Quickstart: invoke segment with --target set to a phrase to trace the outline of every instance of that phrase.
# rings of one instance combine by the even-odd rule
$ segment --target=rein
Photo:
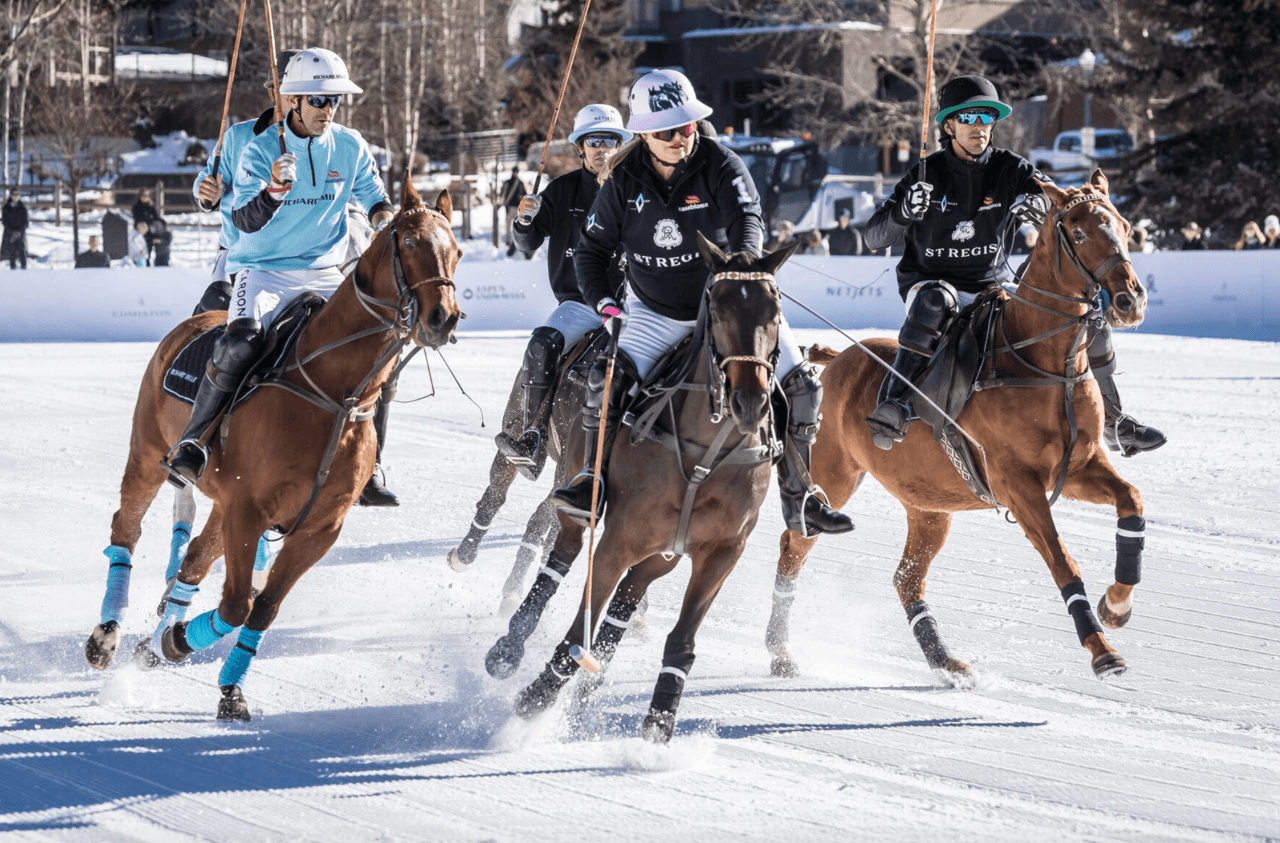
[[[281,376],[296,370],[310,389],[282,380],[263,381],[261,385],[281,388],[335,415],[335,424],[314,481],[310,496],[295,518],[293,525],[276,540],[282,540],[297,530],[314,505],[326,481],[347,423],[355,424],[374,418],[381,388],[365,402],[359,398],[388,363],[398,357],[409,340],[418,316],[418,303],[412,292],[426,283],[452,287],[456,284],[451,277],[439,275],[409,283],[402,263],[399,226],[412,215],[427,213],[443,219],[443,215],[431,208],[423,206],[401,212],[390,224],[391,230],[374,265],[374,275],[386,258],[390,246],[392,274],[399,294],[397,302],[381,299],[363,292],[359,261],[351,275],[354,290],[362,307],[378,322],[378,326],[362,330],[320,347],[302,358],[295,344],[293,361],[280,372]],[[306,370],[306,365],[325,354],[359,339],[390,332],[394,341],[387,344],[372,367],[353,390],[346,390],[342,401],[331,399]],[[422,349],[418,346],[396,365],[387,381],[394,383],[405,366]],[[374,311],[374,306],[390,310],[395,315],[389,319]]]

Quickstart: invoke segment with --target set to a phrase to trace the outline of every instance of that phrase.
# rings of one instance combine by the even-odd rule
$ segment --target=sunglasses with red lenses
[[[696,124],[691,122],[683,126],[672,129],[659,130],[651,133],[656,139],[662,142],[668,142],[679,136],[688,138],[693,135],[696,130]]]

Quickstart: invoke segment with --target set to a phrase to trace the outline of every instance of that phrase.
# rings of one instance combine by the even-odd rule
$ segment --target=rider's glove
[[[517,213],[517,221],[526,226],[530,225],[541,207],[541,195],[526,195],[520,202]]]
[[[602,318],[603,325],[611,336],[616,336],[625,324],[627,315],[612,297],[606,297],[597,304],[596,309]]]
[[[929,207],[931,194],[933,187],[930,183],[916,182],[908,190],[905,201],[901,209],[903,218],[909,222],[922,221]]]
[[[290,190],[297,177],[297,157],[292,153],[286,152],[274,161],[272,166],[271,183],[268,188],[268,192],[278,196],[282,195]]]
[[[221,174],[217,174],[216,178],[206,177],[201,180],[199,187],[199,204],[202,211],[210,211],[217,207],[223,195]]]
[[[1010,209],[1014,216],[1022,223],[1031,225],[1038,229],[1046,222],[1049,205],[1047,197],[1042,194],[1034,194],[1022,194],[1017,197]]]

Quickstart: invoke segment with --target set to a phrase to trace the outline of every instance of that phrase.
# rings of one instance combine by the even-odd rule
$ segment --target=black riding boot
[[[1119,451],[1125,457],[1130,457],[1138,453],[1156,449],[1166,443],[1167,437],[1157,429],[1143,425],[1122,412],[1119,394],[1113,376],[1117,365],[1111,341],[1111,326],[1105,325],[1092,339],[1088,350],[1090,367],[1098,383],[1103,400],[1105,413],[1103,434],[1105,443],[1113,451]]]
[[[808,537],[821,533],[844,533],[855,529],[849,517],[829,506],[824,492],[813,483],[810,475],[811,453],[821,421],[820,406],[823,392],[821,382],[808,364],[802,364],[786,377],[781,385],[789,407],[783,458],[778,464],[778,480],[784,518],[787,528]]]
[[[595,458],[600,436],[605,436],[605,449],[602,461],[596,512],[597,523],[603,517],[607,490],[606,480],[611,434],[617,429],[622,397],[625,393],[629,383],[626,367],[622,365],[624,352],[619,352],[611,386],[610,407],[604,431],[600,425],[601,409],[604,402],[604,381],[607,363],[603,357],[589,370],[582,420],[585,436],[583,468],[565,487],[555,489],[550,498],[562,512],[580,526],[589,527]]]
[[[551,411],[551,403],[548,399],[565,342],[564,336],[553,328],[543,326],[534,330],[526,349],[522,369],[524,378],[523,401],[520,418],[523,431],[517,438],[503,430],[494,438],[499,451],[527,479],[536,480],[545,464],[546,454],[544,433]]]
[[[180,489],[197,481],[205,470],[209,450],[202,442],[208,430],[226,407],[248,370],[258,358],[263,340],[262,326],[256,319],[244,318],[229,322],[223,334],[215,342],[213,353],[197,392],[189,422],[178,442],[162,462],[170,473],[169,482]]]
[[[396,383],[388,383],[381,391],[373,420],[377,439],[375,469],[362,491],[357,505],[372,507],[395,507],[399,505],[398,497],[384,486],[382,476],[381,459],[385,442],[390,406],[396,392]]]
[[[925,369],[958,305],[954,288],[944,282],[928,282],[918,290],[899,335],[899,346],[893,365],[893,373],[886,373],[878,393],[878,405],[866,421],[873,432],[875,446],[888,451],[905,436],[912,414],[912,398],[908,387]]]

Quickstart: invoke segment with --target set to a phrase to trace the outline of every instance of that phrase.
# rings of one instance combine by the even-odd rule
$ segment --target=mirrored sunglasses
[[[962,123],[968,125],[990,125],[996,121],[996,116],[990,112],[984,111],[969,111],[958,113],[954,115],[957,120]]]
[[[336,108],[341,102],[341,96],[337,95],[307,95],[306,100],[311,107],[318,109],[323,109],[328,107],[332,107]]]
[[[659,130],[652,132],[652,135],[661,142],[668,142],[678,136],[688,137],[693,135],[696,130],[696,124],[691,122],[683,126],[672,129]]]
[[[607,149],[613,149],[620,145],[620,139],[611,135],[593,135],[581,139],[585,147],[596,149],[602,148]]]

